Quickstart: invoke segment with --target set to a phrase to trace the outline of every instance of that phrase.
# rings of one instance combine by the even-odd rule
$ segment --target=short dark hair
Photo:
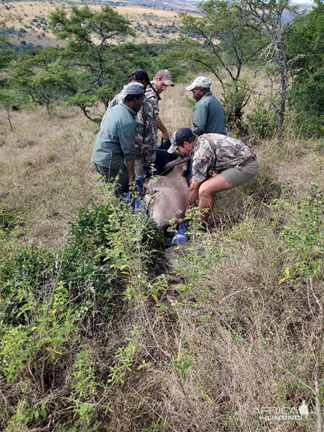
[[[187,139],[186,140],[185,142],[192,143],[195,141],[196,137],[194,136],[191,137]],[[177,146],[180,147],[178,146],[183,147],[184,147],[184,142],[182,143]]]

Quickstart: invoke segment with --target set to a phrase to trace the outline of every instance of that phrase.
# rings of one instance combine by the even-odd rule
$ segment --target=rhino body
[[[184,218],[188,203],[188,190],[187,179],[183,174],[187,167],[188,158],[183,159],[179,158],[173,162],[171,162],[165,166],[165,169],[174,168],[171,172],[166,175],[162,175],[156,179],[156,177],[148,179],[144,185],[145,192],[150,198],[148,209],[148,214],[166,233],[168,228],[174,225],[180,225]]]

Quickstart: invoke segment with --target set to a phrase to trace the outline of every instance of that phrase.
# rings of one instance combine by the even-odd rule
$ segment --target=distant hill
[[[183,1],[175,0],[171,3],[166,1],[160,3],[147,0],[125,0],[127,1],[90,2],[80,1],[80,6],[87,4],[94,9],[99,10],[102,5],[107,3],[111,6],[127,19],[131,22],[131,26],[136,34],[136,38],[128,37],[129,38],[119,37],[120,41],[128,40],[135,43],[154,42],[165,42],[172,39],[177,39],[182,31],[182,24],[177,12],[180,11],[187,11],[191,13],[198,12],[192,2],[187,3]],[[12,18],[0,27],[0,33],[4,34],[8,37],[11,44],[19,46],[64,46],[66,42],[57,40],[51,31],[49,16],[50,12],[55,10],[57,6],[67,9],[71,8],[71,3],[59,1],[24,1],[6,2],[5,7],[0,10],[0,21],[9,15]],[[140,1],[143,1],[143,5],[139,5]],[[151,3],[150,7],[144,4]]]
[[[69,9],[73,3],[82,6],[86,4],[97,10],[104,4],[108,4],[130,21],[132,27],[136,34],[135,38],[128,37],[127,40],[137,43],[150,42],[165,42],[172,39],[177,39],[183,31],[178,12],[200,13],[197,0],[129,0],[117,1],[111,0],[91,1],[83,0],[70,2],[57,0],[33,1],[7,1],[0,10],[0,22],[10,15],[11,19],[0,27],[0,33],[7,35],[11,44],[21,46],[33,46],[37,45],[46,46],[65,46],[65,41],[57,41],[51,31],[49,19],[49,14],[57,6]],[[300,10],[308,12],[314,7],[314,3],[298,3]],[[284,16],[284,22],[291,22],[292,16],[287,12]],[[126,40],[125,38],[120,38],[120,42]]]
[[[177,11],[198,12],[198,8],[197,8],[199,1],[195,0],[127,0],[119,1],[110,0],[106,1],[106,0],[98,1],[95,2],[97,4],[107,3],[112,6],[121,6],[138,5],[149,8],[155,9],[166,10]],[[90,1],[83,1],[83,3],[95,3]]]

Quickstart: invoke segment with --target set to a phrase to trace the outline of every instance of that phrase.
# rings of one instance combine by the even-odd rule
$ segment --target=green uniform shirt
[[[150,145],[154,149],[158,147],[157,142],[156,126],[155,121],[156,119],[155,114],[156,116],[154,105],[152,101],[148,98],[145,95],[143,101],[141,108],[137,114],[136,119],[136,138],[140,140],[144,145]],[[102,124],[107,113],[111,108],[118,105],[122,103],[122,93],[118,93],[113,99],[109,105],[105,114],[102,120]],[[136,159],[143,157],[143,151],[136,145]]]
[[[227,135],[225,124],[224,112],[223,107],[219,100],[210,92],[207,92],[197,103],[194,109],[193,118],[193,132],[198,135],[201,135],[205,133],[216,133],[220,134]]]
[[[137,113],[123,103],[114,107],[108,111],[103,120],[99,134],[96,141],[92,157],[92,161],[101,166],[113,169],[120,169],[124,161],[128,161],[135,160],[136,153],[135,148],[135,138],[136,122],[135,118]]]

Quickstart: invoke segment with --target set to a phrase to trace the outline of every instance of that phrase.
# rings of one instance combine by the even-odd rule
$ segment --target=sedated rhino
[[[148,214],[167,235],[167,229],[171,226],[175,225],[179,226],[184,218],[188,203],[188,187],[187,180],[184,173],[187,168],[189,158],[179,158],[165,165],[165,171],[173,167],[172,171],[166,175],[162,175],[158,177],[150,177],[144,184],[144,191],[146,195],[146,201],[149,201],[148,206]]]

